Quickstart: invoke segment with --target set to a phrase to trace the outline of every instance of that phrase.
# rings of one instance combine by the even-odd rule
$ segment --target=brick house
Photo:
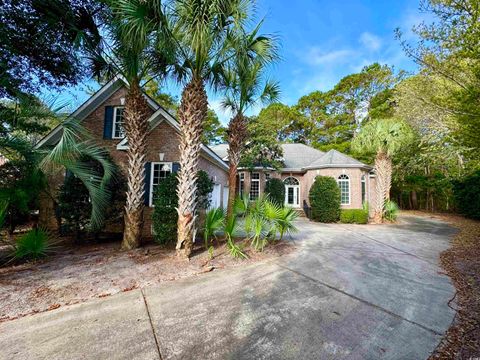
[[[126,173],[127,157],[126,151],[128,147],[123,130],[123,112],[127,86],[121,77],[116,77],[103,86],[73,113],[71,117],[79,120],[83,126],[91,132],[97,144],[107,149],[115,163]],[[161,107],[152,99],[145,95],[150,109],[149,132],[147,139],[146,177],[145,184],[145,203],[143,235],[146,237],[151,236],[152,195],[156,184],[169,173],[178,171],[180,154],[178,149],[180,131],[179,124],[173,116]],[[228,195],[228,165],[214,152],[204,144],[201,149],[199,167],[210,175],[214,183],[214,187],[211,197],[213,207],[226,206],[226,199]],[[40,200],[40,222],[45,226],[54,230],[58,226],[55,218],[55,206],[51,196],[43,196]],[[62,126],[57,126],[35,146],[40,149],[44,149],[54,146],[62,136]],[[51,192],[55,192],[63,180],[63,176],[55,179],[49,179]]]
[[[243,168],[239,169],[239,180],[238,193],[247,195],[253,200],[264,192],[266,181],[273,176],[280,179],[285,183],[285,204],[300,209],[309,207],[309,191],[317,175],[330,176],[337,180],[341,191],[341,207],[347,209],[362,208],[363,202],[374,203],[375,178],[372,172],[372,167],[342,153],[335,150],[331,150],[325,153],[304,144],[290,143],[282,144],[283,156],[283,168],[278,170],[259,168],[247,169]],[[210,147],[224,160],[228,162],[227,149],[226,143]]]
[[[303,144],[282,144],[284,167],[278,170],[265,168],[239,169],[238,194],[247,195],[254,200],[264,192],[266,181],[271,177],[281,178],[285,185],[285,204],[300,209],[309,207],[308,193],[317,175],[331,176],[336,179],[341,189],[341,208],[361,208],[364,201],[372,203],[374,194],[374,178],[371,167],[335,150],[325,153]],[[128,145],[123,132],[123,112],[127,86],[125,81],[120,77],[116,77],[103,86],[73,113],[70,117],[79,120],[84,127],[90,131],[97,144],[107,149],[115,163],[126,173],[127,161],[126,152]],[[145,94],[150,109],[149,132],[147,139],[147,148],[145,190],[145,203],[143,236],[148,237],[152,235],[151,221],[152,207],[152,196],[155,185],[170,173],[178,171],[180,154],[178,149],[180,131],[179,124],[173,116]],[[202,145],[199,164],[200,168],[208,173],[214,182],[214,188],[211,195],[212,207],[226,207],[228,196],[228,167],[227,144],[211,146]],[[42,225],[55,231],[58,226],[55,215],[54,195],[63,181],[63,175],[49,179],[50,194],[41,196],[39,220]],[[61,137],[63,129],[58,125],[35,146],[39,149],[47,149],[57,144]]]

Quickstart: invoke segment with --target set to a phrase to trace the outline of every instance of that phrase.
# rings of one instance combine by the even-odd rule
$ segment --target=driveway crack
[[[153,323],[150,313],[148,305],[143,289],[140,290],[143,298],[146,310],[153,335],[155,342],[158,354],[160,360],[162,360],[162,358],[159,343],[158,339]]]
[[[284,269],[292,272],[309,280],[335,291],[347,296],[360,302],[364,304],[377,309],[383,312],[401,320],[410,323],[436,335],[442,335],[444,334],[437,331],[419,323],[408,319],[391,311],[380,306],[358,297],[354,295],[339,289],[335,287],[320,280],[314,278],[292,269],[286,266],[279,263],[275,263],[279,266]]]

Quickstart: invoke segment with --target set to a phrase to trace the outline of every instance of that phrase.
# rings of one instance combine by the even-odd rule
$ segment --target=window
[[[114,107],[113,122],[113,131],[112,138],[117,138],[117,139],[126,137],[125,136],[124,125],[124,107]]]
[[[271,174],[269,173],[265,173],[265,181],[266,181],[270,180],[271,176]]]
[[[242,199],[244,195],[244,189],[245,175],[244,173],[240,173],[239,176],[239,194]]]
[[[258,199],[260,192],[260,173],[252,173],[251,175],[250,194],[250,200],[254,200]]]
[[[362,204],[364,204],[366,200],[366,177],[364,174],[361,179],[361,188],[362,200]]]
[[[344,174],[343,174],[341,175],[340,175],[337,181],[340,189],[341,195],[341,205],[349,205],[350,203],[350,181],[348,176]]]
[[[155,186],[159,184],[161,180],[167,177],[172,171],[172,163],[163,162],[161,163],[153,163],[151,164],[152,168],[151,169],[150,196],[150,200],[151,204],[149,205],[153,204],[153,196],[155,192]]]

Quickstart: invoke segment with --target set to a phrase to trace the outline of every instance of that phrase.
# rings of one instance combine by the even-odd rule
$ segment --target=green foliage
[[[346,223],[367,224],[368,222],[368,211],[367,211],[363,209],[342,209],[340,215],[340,222],[342,223]]]
[[[458,212],[468,217],[475,219],[480,219],[480,170],[472,174],[459,181],[454,181],[454,193],[456,205]]]
[[[153,198],[154,209],[152,215],[152,219],[154,238],[157,243],[164,244],[175,243],[177,239],[177,228],[178,214],[176,208],[178,204],[178,197],[175,189],[177,188],[178,182],[176,174],[170,174],[155,187]]]
[[[90,219],[91,211],[91,205],[89,199],[89,194],[87,189],[83,184],[81,180],[68,172],[60,188],[57,200],[58,204],[58,214],[62,220],[62,234],[74,232],[78,238],[82,230],[86,230]]]
[[[227,243],[227,248],[230,254],[234,258],[243,258],[245,259],[249,257],[243,252],[241,247],[235,243],[234,237],[235,237],[237,230],[237,219],[236,215],[226,219],[224,227],[224,232],[226,237]]]
[[[163,244],[176,242],[178,214],[176,209],[178,205],[178,196],[175,190],[178,184],[177,173],[172,173],[160,182],[155,188],[153,199],[153,203],[154,209],[152,215],[152,221],[154,233],[154,238],[158,243]],[[210,203],[209,195],[213,189],[213,181],[205,171],[201,170],[198,172],[197,185],[197,210],[209,208]]]
[[[397,204],[393,201],[389,200],[385,202],[384,212],[383,216],[385,220],[391,221],[395,221],[398,215],[399,208]]]
[[[284,207],[280,209],[277,217],[274,219],[275,228],[279,233],[280,236],[279,241],[283,240],[284,235],[290,235],[298,231],[297,227],[294,225],[294,221],[298,218],[298,213],[293,209],[289,207]]]
[[[211,201],[209,195],[213,191],[214,183],[208,174],[208,173],[203,170],[199,170],[197,177],[197,187],[196,191],[197,201],[197,209],[207,209],[210,205]]]
[[[14,261],[22,260],[38,260],[53,253],[55,248],[49,239],[49,235],[47,231],[42,229],[33,229],[28,232],[20,237],[16,242],[14,248],[13,257],[12,255]]]
[[[219,144],[225,142],[227,137],[225,128],[219,120],[217,115],[214,110],[208,109],[206,118],[203,123],[203,129],[202,142],[206,144]]]
[[[266,182],[265,189],[265,194],[267,194],[270,200],[275,203],[279,205],[284,206],[283,205],[285,201],[285,186],[283,182],[279,179],[277,178],[271,178]]]
[[[378,119],[370,121],[363,126],[360,131],[354,139],[352,143],[352,149],[359,153],[374,155],[380,152],[386,153],[390,157],[397,153],[403,148],[414,142],[415,135],[411,127],[406,123],[399,119],[390,118],[388,119]]]
[[[225,211],[221,208],[213,208],[208,210],[206,214],[205,222],[204,227],[204,234],[205,248],[207,249],[209,248],[210,238],[216,234],[214,233],[218,231],[224,226],[225,218]]]
[[[309,198],[311,209],[311,216],[313,220],[321,222],[335,222],[339,220],[340,214],[340,190],[334,178],[327,176],[317,176],[309,192]]]

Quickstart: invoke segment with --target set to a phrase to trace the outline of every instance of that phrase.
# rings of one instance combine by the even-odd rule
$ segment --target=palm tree
[[[413,138],[413,132],[409,125],[402,121],[393,118],[383,119],[372,120],[363,126],[358,134],[354,139],[352,143],[352,149],[357,152],[375,154],[375,171],[376,175],[375,196],[375,200],[373,206],[373,221],[379,224],[382,220],[386,201],[390,199],[390,193],[392,174],[392,158],[402,147],[407,146]]]
[[[260,102],[267,104],[278,100],[279,94],[279,87],[277,83],[268,80],[264,81],[264,73],[268,65],[277,59],[277,38],[258,34],[261,23],[260,22],[253,32],[246,34],[242,32],[235,35],[236,55],[225,74],[226,97],[223,101],[223,106],[231,111],[234,115],[229,123],[227,133],[228,137],[229,179],[229,194],[227,212],[228,217],[232,217],[235,199],[237,170],[240,160],[241,153],[248,135],[247,126],[247,119],[244,114],[250,108]]]
[[[141,89],[142,82],[154,67],[157,71],[157,76],[164,76],[158,65],[160,59],[164,58],[154,51],[156,35],[161,34],[161,25],[164,20],[160,3],[156,1],[128,0],[108,0],[107,2],[111,10],[107,22],[108,26],[106,30],[107,38],[102,47],[97,47],[89,50],[93,70],[95,75],[100,78],[109,78],[118,74],[122,75],[129,85],[128,92],[126,96],[124,113],[125,117],[124,128],[128,143],[127,156],[128,160],[127,189],[125,211],[125,226],[122,249],[131,249],[139,246],[140,242],[143,223],[145,162],[149,111],[147,102]]]
[[[233,55],[231,45],[228,39],[230,34],[234,28],[242,28],[247,16],[250,0],[176,0],[174,4],[172,15],[171,37],[176,44],[177,62],[174,70],[178,80],[185,84],[182,93],[178,116],[181,130],[180,147],[180,169],[178,175],[178,229],[177,254],[187,256],[191,255],[195,230],[196,184],[203,126],[208,110],[208,101],[205,87],[212,84],[215,89],[218,84],[223,66]]]

